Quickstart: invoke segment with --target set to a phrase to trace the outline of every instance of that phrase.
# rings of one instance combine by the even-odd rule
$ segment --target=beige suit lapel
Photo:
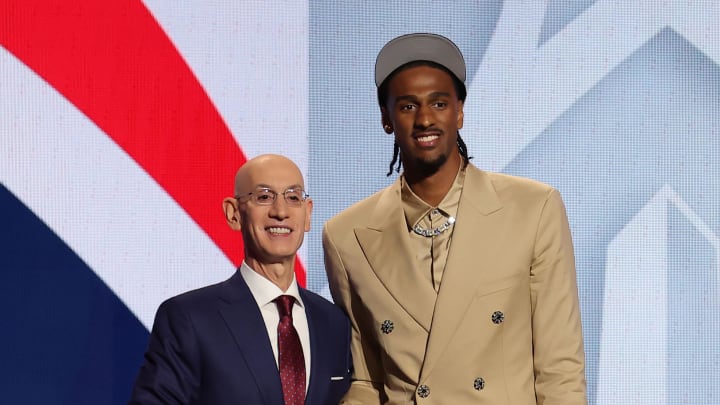
[[[492,271],[493,256],[497,254],[496,248],[497,238],[493,231],[499,229],[503,216],[502,207],[488,175],[471,165],[467,165],[467,173],[459,206],[449,254],[436,304],[423,368],[421,374],[421,380],[429,375],[464,318],[475,293],[484,277],[482,272]]]
[[[436,294],[431,285],[417,273],[416,259],[413,254],[401,204],[400,189],[400,184],[399,180],[383,192],[377,205],[371,215],[368,227],[355,228],[354,231],[361,248],[373,271],[388,291],[403,309],[417,321],[426,331],[430,330]]]

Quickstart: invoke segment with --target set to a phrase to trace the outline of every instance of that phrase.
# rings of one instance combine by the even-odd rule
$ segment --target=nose
[[[282,220],[288,217],[288,207],[284,197],[282,194],[278,194],[273,202],[269,211],[270,217]]]
[[[430,106],[419,106],[415,118],[415,126],[419,128],[429,128],[434,124],[434,120],[432,112]]]

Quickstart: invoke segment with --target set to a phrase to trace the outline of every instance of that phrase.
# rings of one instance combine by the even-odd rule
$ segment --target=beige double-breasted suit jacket
[[[349,315],[353,330],[352,349],[355,379],[342,404],[361,404],[585,404],[584,356],[572,242],[564,206],[559,193],[551,187],[531,180],[483,171],[468,165],[447,261],[439,291],[435,292],[427,277],[419,275],[402,207],[399,180],[385,189],[343,211],[325,224],[323,238],[327,273],[333,298]]]

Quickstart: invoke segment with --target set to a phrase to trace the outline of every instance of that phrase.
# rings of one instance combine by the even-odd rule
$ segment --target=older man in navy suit
[[[337,404],[348,388],[351,368],[349,322],[342,311],[325,299],[297,285],[294,273],[295,256],[310,225],[312,202],[305,193],[302,173],[292,161],[277,155],[263,155],[250,160],[238,171],[235,181],[235,196],[224,200],[223,205],[229,227],[242,233],[245,249],[245,259],[237,272],[227,281],[176,296],[163,303],[157,313],[144,362],[134,388],[130,404],[221,404],[314,405]]]

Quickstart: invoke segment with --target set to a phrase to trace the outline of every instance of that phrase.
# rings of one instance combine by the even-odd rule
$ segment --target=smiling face
[[[431,175],[444,168],[451,168],[456,171],[461,161],[457,146],[457,134],[463,123],[463,102],[459,100],[453,80],[449,73],[431,66],[416,66],[399,71],[390,78],[388,84],[387,101],[381,108],[384,126],[388,132],[394,132],[396,141],[400,149],[406,172],[420,176]]]
[[[287,189],[304,190],[303,176],[296,165],[288,159],[277,155],[264,155],[255,158],[245,164],[237,173],[234,193],[240,198],[226,198],[224,202],[226,217],[231,228],[241,231],[245,248],[245,259],[251,268],[258,268],[263,265],[283,264],[292,269],[296,253],[303,241],[305,232],[310,230],[312,203],[310,199],[294,204],[288,204],[283,194]],[[263,198],[267,198],[267,193],[260,200],[252,197],[263,189],[268,189],[277,193],[273,202],[266,205],[261,203]]]

